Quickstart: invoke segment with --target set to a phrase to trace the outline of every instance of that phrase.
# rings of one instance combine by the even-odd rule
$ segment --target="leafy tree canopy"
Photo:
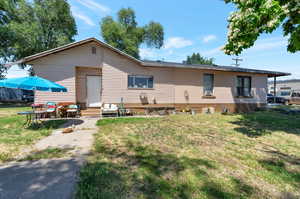
[[[225,53],[229,55],[238,55],[244,50],[254,45],[254,43],[262,33],[271,33],[281,25],[283,28],[284,35],[289,37],[287,49],[290,52],[294,53],[300,50],[300,1],[298,0],[225,0],[226,3],[232,3],[237,6],[237,10],[231,14],[228,20],[229,24],[228,41],[224,49]]]
[[[70,7],[67,0],[35,0],[31,1],[27,0],[0,0],[0,65],[2,62],[2,73],[3,71],[3,63],[15,61],[27,56],[63,45],[74,41],[73,37],[77,34],[77,30],[75,22],[70,10]]]
[[[164,36],[164,31],[162,25],[159,23],[151,21],[150,23],[142,27],[139,27],[136,21],[135,11],[130,8],[125,9],[121,9],[118,13],[118,20],[116,21],[110,16],[103,18],[101,22],[101,32],[104,39],[107,43],[132,56],[139,59],[139,49],[140,45],[144,43],[149,47],[160,48],[163,46]]]
[[[188,56],[186,60],[182,62],[185,64],[197,64],[212,65],[214,64],[214,58],[206,58],[202,56],[198,53],[193,53],[192,56]]]

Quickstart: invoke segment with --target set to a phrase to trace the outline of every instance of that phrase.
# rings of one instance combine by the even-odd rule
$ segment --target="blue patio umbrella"
[[[0,80],[0,87],[11,88],[18,89],[31,90],[36,91],[36,90],[40,91],[59,92],[67,92],[67,89],[64,87],[60,85],[46,79],[40,77],[34,76],[30,76],[32,77],[13,78],[6,79],[2,80]]]

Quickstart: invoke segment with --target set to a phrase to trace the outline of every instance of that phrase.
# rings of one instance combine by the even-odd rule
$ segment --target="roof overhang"
[[[261,70],[247,68],[237,67],[228,66],[212,65],[189,64],[176,63],[172,62],[150,61],[145,61],[141,63],[143,64],[142,65],[146,67],[162,67],[166,68],[166,67],[170,68],[189,69],[211,70],[217,71],[236,72],[248,73],[261,74],[265,74],[269,76],[267,77],[274,77],[287,76],[292,75],[289,73],[273,71]]]
[[[26,64],[30,62],[47,56],[50,55],[58,53],[72,48],[87,44],[88,43],[93,43],[93,42],[100,46],[108,48],[113,51],[121,55],[125,56],[130,59],[136,62],[140,63],[141,61],[119,50],[106,43],[103,42],[95,38],[90,38],[76,42],[71,43],[57,48],[52,49],[26,57],[22,59],[12,63],[6,64],[9,66],[17,64]]]

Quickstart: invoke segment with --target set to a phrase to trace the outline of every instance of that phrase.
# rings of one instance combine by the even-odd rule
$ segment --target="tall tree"
[[[110,16],[103,18],[101,22],[101,32],[104,39],[107,43],[132,56],[139,59],[139,47],[144,43],[149,47],[160,48],[163,46],[164,36],[164,31],[162,25],[159,23],[151,21],[150,23],[142,27],[139,27],[136,21],[135,11],[130,8],[125,9],[121,9],[118,13],[118,20],[116,21]]]
[[[262,33],[272,33],[276,29],[281,26],[283,27],[283,35],[289,37],[287,49],[290,52],[295,53],[296,51],[300,51],[300,5],[299,0],[255,0],[251,1],[239,0],[225,0],[226,3],[232,3],[236,5],[237,10],[231,14],[228,20],[229,24],[228,41],[224,49],[225,53],[231,55],[239,55],[243,50],[253,46],[255,42]]]
[[[182,62],[185,64],[198,64],[213,65],[214,63],[214,58],[206,58],[202,56],[198,53],[194,53],[190,56],[187,56],[187,59],[184,61]]]
[[[6,52],[8,48],[10,45],[10,41],[13,40],[13,36],[9,30],[5,25],[11,20],[13,13],[13,9],[15,6],[15,0],[0,0],[0,79],[4,78],[4,74],[6,70],[7,69],[3,66],[6,60]]]
[[[0,64],[15,61],[27,56],[63,45],[74,41],[73,37],[77,34],[77,30],[75,22],[70,10],[70,7],[67,0],[35,0],[31,1],[27,0],[4,0],[0,0],[0,42]]]

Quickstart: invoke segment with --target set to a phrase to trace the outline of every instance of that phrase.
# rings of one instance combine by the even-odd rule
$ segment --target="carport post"
[[[274,76],[274,103],[276,103],[276,76]]]

